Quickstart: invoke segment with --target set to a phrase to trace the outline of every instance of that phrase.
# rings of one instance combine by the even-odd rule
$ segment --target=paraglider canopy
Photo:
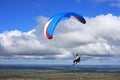
[[[76,13],[72,12],[63,12],[65,13],[61,13],[56,15],[49,19],[49,20],[45,25],[44,32],[45,36],[49,39],[52,39],[53,38],[53,34],[56,27],[56,26],[63,17],[67,17],[68,18],[72,17],[79,21],[80,22],[84,24],[86,23],[85,19],[83,18],[84,17]]]

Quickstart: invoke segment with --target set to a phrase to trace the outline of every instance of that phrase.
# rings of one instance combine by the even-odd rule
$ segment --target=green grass
[[[68,71],[70,72],[65,71],[51,70],[40,70],[24,69],[12,69],[4,70],[0,69],[0,80],[120,80],[120,73],[114,73],[106,72],[108,73],[100,72],[93,72],[95,73],[87,72],[72,72]]]

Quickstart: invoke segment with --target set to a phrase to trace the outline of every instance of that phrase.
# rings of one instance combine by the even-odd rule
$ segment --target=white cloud
[[[112,6],[120,7],[120,0],[119,2],[111,3]]]
[[[96,0],[94,1],[101,2],[106,2],[110,4],[112,6],[119,7],[120,9],[120,0]]]
[[[63,59],[72,58],[73,56],[73,54],[78,53],[83,56],[120,56],[120,17],[114,16],[112,14],[108,14],[106,15],[100,15],[93,18],[89,18],[87,17],[85,18],[87,22],[86,24],[82,24],[75,20],[71,18],[68,20],[63,20],[59,23],[57,28],[56,29],[52,40],[50,40],[46,39],[43,33],[44,29],[44,26],[48,19],[49,18],[43,17],[38,17],[38,26],[34,29],[28,32],[23,32],[16,30],[4,32],[0,34],[0,59],[9,58],[18,58],[37,59],[58,59],[65,58]]]

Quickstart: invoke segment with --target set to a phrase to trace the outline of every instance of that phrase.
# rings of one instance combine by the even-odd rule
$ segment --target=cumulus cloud
[[[106,15],[101,15],[91,18],[85,17],[85,18],[87,22],[86,24],[82,24],[77,21],[76,20],[71,18],[67,20],[64,20],[60,21],[55,30],[55,32],[52,40],[50,40],[46,39],[43,33],[45,24],[48,20],[48,18],[40,16],[37,20],[38,22],[38,26],[34,29],[30,31],[26,32],[22,32],[17,30],[9,31],[4,32],[0,34],[0,59],[12,58],[19,59],[43,59],[65,59],[72,58],[75,53],[79,53],[82,56],[86,58],[86,56],[94,56],[94,59],[99,59],[95,56],[120,56],[120,17],[118,16],[113,16],[112,14],[108,14]]]

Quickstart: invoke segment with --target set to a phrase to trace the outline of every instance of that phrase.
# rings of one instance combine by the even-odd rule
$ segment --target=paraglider
[[[57,26],[58,23],[64,18],[68,18],[68,19],[72,17],[73,18],[80,22],[80,23],[85,24],[86,22],[86,21],[83,16],[80,15],[76,13],[72,12],[63,12],[65,13],[61,13],[56,15],[55,14],[52,18],[51,17],[45,25],[44,30],[44,34],[47,39],[52,39],[53,37],[54,31]],[[77,53],[76,56],[74,60],[73,61],[73,65],[78,64],[76,63],[80,62],[80,57]]]
[[[68,18],[73,17],[80,22],[84,24],[86,23],[85,19],[83,18],[84,17],[76,13],[72,12],[63,12],[65,13],[61,13],[56,15],[49,19],[47,23],[45,24],[44,31],[45,36],[49,39],[52,39],[53,38],[53,34],[56,27],[59,22],[63,17],[67,17]]]

